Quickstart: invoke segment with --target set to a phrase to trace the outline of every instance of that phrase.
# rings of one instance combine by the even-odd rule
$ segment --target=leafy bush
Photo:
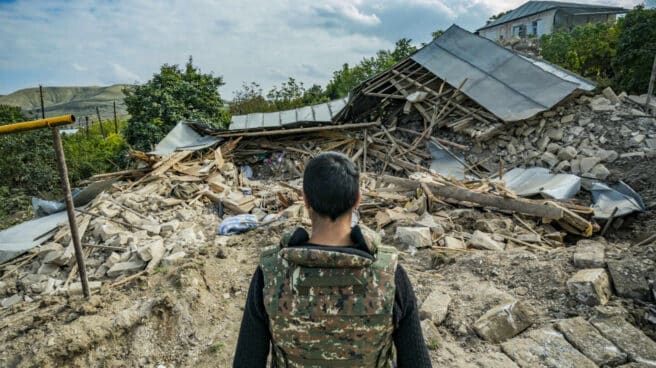
[[[619,20],[618,25],[620,32],[617,55],[613,63],[613,67],[615,71],[615,85],[621,90],[634,93],[643,93],[647,91],[648,83],[656,51],[656,9],[646,9],[640,6],[627,13],[625,17]]]
[[[135,148],[142,150],[149,150],[153,144],[157,143],[181,120],[185,119],[202,121],[217,127],[225,127],[230,119],[223,106],[223,101],[217,89],[224,84],[222,77],[216,77],[211,74],[202,74],[198,68],[194,67],[191,56],[184,69],[180,69],[178,65],[163,65],[158,73],[154,74],[152,79],[142,85],[127,86],[123,91],[125,95],[124,100],[131,118],[125,132],[127,142]]]
[[[100,134],[91,134],[88,139],[82,130],[77,133],[64,138],[64,146],[68,169],[69,169],[69,180],[74,183],[100,173],[110,172],[120,170],[126,167],[127,163],[128,146],[120,134],[110,133],[105,140]]]

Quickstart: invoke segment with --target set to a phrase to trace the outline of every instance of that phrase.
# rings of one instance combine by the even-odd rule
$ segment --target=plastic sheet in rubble
[[[464,162],[464,156],[459,153],[455,153],[451,151],[447,151],[444,147],[438,144],[433,141],[429,141],[428,146],[432,160],[430,169],[445,177],[452,177],[458,180],[465,180],[465,168],[462,162]],[[454,157],[454,156],[458,157],[460,161]]]
[[[592,184],[591,190],[593,201],[594,218],[609,219],[615,208],[617,208],[616,217],[624,216],[634,212],[641,212],[646,209],[643,201],[639,194],[626,184],[621,181],[616,184],[611,186],[606,184],[597,182]]]
[[[547,168],[515,168],[504,174],[502,179],[505,181],[506,187],[516,193],[517,195],[526,197],[536,195],[541,195],[546,198],[557,199],[573,198],[580,190],[581,186],[581,178],[577,176],[568,174],[553,174]]]
[[[185,122],[179,122],[156,146],[154,151],[150,152],[151,154],[162,155],[166,155],[181,150],[189,150],[194,151],[206,148],[212,146],[220,141],[220,139],[212,136],[202,136],[193,129]]]

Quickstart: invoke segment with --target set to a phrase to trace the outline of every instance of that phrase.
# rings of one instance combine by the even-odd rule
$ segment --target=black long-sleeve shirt
[[[403,368],[407,367],[418,368],[431,367],[430,357],[421,330],[415,295],[408,277],[404,269],[398,265],[395,274],[395,301],[393,311],[394,329],[393,338],[397,353],[397,368]],[[271,342],[268,316],[264,306],[263,297],[263,271],[258,267],[253,276],[250,286],[244,311],[233,367],[238,368],[265,368]],[[352,236],[355,245],[347,247],[341,247],[340,251],[349,252],[353,251],[359,253],[367,250],[358,227],[354,227]],[[306,232],[297,230],[292,237],[288,246],[301,246],[324,247],[320,245],[307,243],[308,237]],[[325,247],[332,250],[336,247]]]

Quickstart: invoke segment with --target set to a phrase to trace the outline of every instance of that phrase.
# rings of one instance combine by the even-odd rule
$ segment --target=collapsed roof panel
[[[300,123],[308,123],[308,125],[314,125],[331,123],[334,116],[342,110],[346,106],[347,98],[344,98],[320,104],[276,112],[266,113],[255,113],[244,115],[233,115],[229,130],[246,130],[257,129],[278,128],[296,125]]]
[[[471,33],[453,24],[444,34],[412,56],[413,60],[453,86],[458,86],[466,79],[462,92],[502,120],[508,122],[527,119],[554,106],[582,86],[589,90],[590,82],[558,68],[547,68],[548,63],[541,62],[545,67],[540,67],[527,59],[489,40]]]

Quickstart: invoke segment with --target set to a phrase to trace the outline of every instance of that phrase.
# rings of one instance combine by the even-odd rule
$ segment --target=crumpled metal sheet
[[[432,160],[430,169],[445,177],[452,177],[458,180],[465,180],[465,168],[462,163],[465,159],[463,155],[457,152],[449,151],[452,155],[449,154],[445,148],[433,141],[429,141],[428,146]],[[459,161],[451,155],[458,157],[461,160]]]
[[[161,155],[166,155],[181,150],[195,151],[212,146],[221,141],[220,139],[212,136],[203,136],[198,133],[185,122],[179,122],[156,146],[154,151],[150,152],[150,154]]]
[[[348,101],[348,97],[323,103],[289,110],[266,113],[253,113],[245,115],[238,115],[232,116],[232,120],[228,130],[245,130],[254,129],[281,128],[302,123],[307,126],[312,126],[331,123],[334,117],[343,110]]]
[[[627,215],[634,212],[643,212],[646,208],[640,195],[624,182],[620,181],[617,184],[610,186],[604,183],[596,182],[592,184],[591,191],[593,203],[594,217],[600,219],[608,219],[616,207],[618,209],[614,217],[619,217]]]
[[[461,92],[505,122],[520,121],[550,109],[577,90],[590,88],[590,81],[555,67],[548,68],[546,61],[541,61],[539,65],[485,38],[473,34],[457,26],[453,25],[439,37],[410,57],[451,86],[458,86],[466,79]]]
[[[581,178],[577,176],[568,174],[553,174],[548,169],[536,167],[534,168],[515,168],[504,174],[503,179],[507,188],[511,190],[520,196],[526,197],[541,194],[544,198],[557,199],[573,198],[580,190],[581,186]]]
[[[65,211],[27,221],[7,229],[0,231],[0,264],[4,263],[13,259],[40,244],[45,240],[45,237],[40,239],[34,239],[54,229],[60,224],[67,221],[67,213]]]

